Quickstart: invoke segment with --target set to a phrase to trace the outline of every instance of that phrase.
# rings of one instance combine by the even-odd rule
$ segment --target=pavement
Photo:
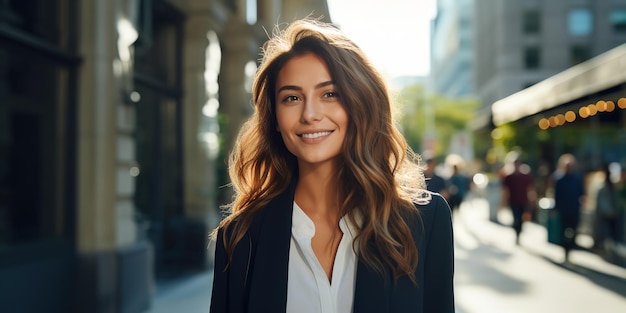
[[[150,309],[143,313],[207,313],[209,309],[212,286],[213,276],[212,270],[207,270],[180,277],[174,280],[163,281],[157,283],[155,294],[152,301]]]
[[[454,215],[455,247],[455,290],[457,313],[500,313],[557,312],[580,313],[626,312],[626,267],[614,264],[587,249],[593,244],[588,236],[579,236],[578,243],[582,249],[571,251],[569,264],[564,262],[562,249],[548,242],[545,227],[532,222],[525,222],[519,245],[515,245],[514,231],[509,227],[512,218],[506,210],[498,211],[498,223],[490,221],[487,199],[477,197],[468,199]],[[210,303],[212,271],[204,271],[157,284],[151,307],[146,313],[207,313]]]
[[[468,199],[454,216],[455,244],[455,290],[457,313],[489,313],[566,312],[570,313],[597,312],[626,312],[626,268],[609,262],[589,249],[594,243],[589,236],[579,235],[577,242],[581,248],[571,252],[569,262],[565,262],[563,248],[547,242],[547,233],[543,226],[533,222],[524,223],[519,245],[515,245],[515,235],[510,225],[512,218],[508,210],[499,210],[497,216],[498,223],[489,221],[489,211],[487,201],[481,198]]]

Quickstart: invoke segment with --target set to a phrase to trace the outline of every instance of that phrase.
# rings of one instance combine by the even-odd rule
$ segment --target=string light
[[[595,115],[599,113],[607,112],[608,113],[612,112],[617,108],[622,109],[626,109],[626,98],[623,97],[617,100],[617,107],[615,102],[610,100],[600,100],[594,103],[582,106],[578,110],[578,115],[574,110],[570,110],[563,114],[561,113],[548,117],[544,117],[539,120],[537,124],[541,130],[547,130],[548,128],[561,126],[565,124],[574,122],[579,117],[584,119]]]
[[[565,113],[565,120],[570,123],[575,121],[576,120],[576,116],[575,112],[571,111],[569,111]]]

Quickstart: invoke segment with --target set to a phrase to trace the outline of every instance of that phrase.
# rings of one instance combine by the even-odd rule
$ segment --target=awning
[[[491,107],[494,125],[498,126],[510,122],[533,115],[588,95],[596,93],[626,82],[626,43],[615,48],[542,81],[534,85],[493,103]]]

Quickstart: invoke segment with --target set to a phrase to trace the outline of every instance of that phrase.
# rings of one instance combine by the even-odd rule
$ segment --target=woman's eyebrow
[[[284,90],[289,90],[302,91],[303,89],[302,87],[294,85],[284,85],[286,86],[281,86],[277,91],[277,93],[279,93]],[[326,82],[317,83],[319,84],[315,85],[315,89],[323,88],[324,87],[335,84],[335,82],[333,81],[324,81]]]
[[[280,93],[281,91],[288,90],[302,91],[302,88],[298,86],[292,85],[286,85],[279,88],[276,93]]]
[[[315,86],[316,89],[322,88],[327,86],[335,84],[335,82],[333,81],[325,81],[320,83]]]

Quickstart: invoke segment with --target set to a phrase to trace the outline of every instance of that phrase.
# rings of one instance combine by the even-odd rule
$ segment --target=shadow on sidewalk
[[[495,243],[484,239],[476,233],[475,225],[471,225],[473,221],[468,221],[458,214],[454,217],[455,229],[455,264],[457,271],[465,273],[463,277],[457,277],[455,283],[457,286],[468,285],[478,285],[491,288],[496,292],[506,294],[521,294],[527,292],[529,286],[525,281],[518,279],[506,271],[502,271],[492,264],[497,263],[504,263],[514,256],[509,252],[504,250]]]
[[[496,221],[488,220],[488,203],[479,199],[477,201],[469,201],[463,209],[467,215],[463,219],[460,213],[455,217],[455,221],[460,227],[455,229],[464,232],[455,238],[455,247],[463,253],[463,245],[456,242],[462,237],[469,238],[479,244],[473,251],[472,258],[455,260],[459,267],[468,267],[472,269],[469,281],[477,282],[486,286],[493,282],[490,276],[497,277],[499,292],[509,293],[522,292],[527,288],[524,281],[518,281],[513,277],[507,277],[507,273],[487,272],[494,269],[489,267],[489,262],[503,260],[513,256],[508,252],[503,250],[490,239],[481,238],[476,232],[484,232],[486,228],[499,233],[495,236],[505,235],[514,239],[510,228],[511,216],[507,216],[508,212],[501,211]],[[522,234],[523,238],[522,245],[517,247],[529,254],[542,260],[585,278],[596,285],[609,291],[626,298],[626,275],[625,268],[620,261],[612,259],[608,256],[600,254],[586,246],[588,238],[583,238],[582,244],[574,250],[579,251],[579,262],[565,264],[560,262],[561,248],[547,241],[547,234],[543,225],[535,221],[527,221]],[[478,222],[484,225],[477,227]]]
[[[585,266],[571,263],[563,263],[557,262],[545,256],[540,256],[545,260],[553,265],[584,277],[598,286],[608,290],[616,294],[626,298],[626,288],[624,288],[626,281],[624,278],[593,269]]]

